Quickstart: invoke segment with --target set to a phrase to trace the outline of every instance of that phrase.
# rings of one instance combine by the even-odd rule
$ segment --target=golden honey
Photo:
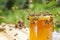
[[[50,17],[52,16],[43,16],[41,17],[40,15],[37,21],[37,23],[33,23],[36,21],[32,19],[34,18],[30,18],[30,40],[52,40],[52,36],[53,26],[53,20],[50,19],[54,19]],[[34,29],[36,26],[37,28],[37,35],[36,32],[35,33],[36,29],[35,31]]]
[[[30,22],[30,40],[37,40],[37,36],[34,29],[36,26],[36,25],[33,19],[31,19]]]

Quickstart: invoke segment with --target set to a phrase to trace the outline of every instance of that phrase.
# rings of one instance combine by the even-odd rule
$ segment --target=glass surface
[[[43,17],[40,16],[37,21],[37,22],[36,24],[35,21],[36,23],[35,19],[34,21],[32,17],[30,20],[30,40],[52,40],[52,36],[53,26],[53,18],[49,16],[41,16]],[[37,34],[37,36],[35,31],[36,31],[35,29],[34,31],[35,28],[36,26],[37,28]]]

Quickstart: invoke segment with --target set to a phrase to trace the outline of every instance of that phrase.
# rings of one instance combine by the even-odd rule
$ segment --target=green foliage
[[[58,33],[58,29],[59,29],[56,25],[54,28],[56,32],[57,31]]]
[[[27,10],[19,9],[19,8],[20,4],[23,4],[21,3],[19,4],[19,2],[24,1],[22,0],[18,1],[18,0],[17,1],[15,4],[14,7],[18,7],[16,8],[15,8],[11,10],[1,9],[0,7],[0,10],[2,10],[2,12],[0,12],[0,16],[4,16],[6,18],[4,19],[0,19],[0,23],[3,22],[10,23],[14,23],[19,20],[21,19],[28,25],[29,25],[29,21],[25,18],[28,18],[26,16],[30,13],[36,12],[37,13],[42,12],[46,12],[47,11],[54,15],[58,12],[60,12],[60,7],[53,7],[56,6],[56,2],[54,1],[52,1],[48,4],[41,3],[43,4],[35,3],[33,5],[34,7],[33,8],[28,10],[26,9]],[[54,18],[54,22],[60,20],[60,15]],[[54,28],[57,30],[59,28]],[[22,2],[24,3],[26,1]],[[2,8],[3,8],[3,7],[2,6]],[[18,6],[18,5],[19,5],[19,6]]]
[[[49,2],[51,3],[46,4],[46,7],[51,8],[54,6],[56,6],[57,3],[54,1]]]
[[[4,19],[2,18],[0,18],[0,25],[2,23]]]

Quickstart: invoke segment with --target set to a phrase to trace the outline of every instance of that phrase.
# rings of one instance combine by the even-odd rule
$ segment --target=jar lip
[[[47,16],[48,15],[49,16],[53,14],[43,14],[43,16]]]
[[[34,19],[34,18],[46,20],[44,19],[51,19],[49,18],[53,19],[55,17],[53,15],[49,13],[44,13],[46,14],[42,13],[37,13],[39,14],[35,13],[34,14],[30,14],[29,17],[30,18]]]
[[[29,14],[30,16],[34,15],[35,16],[39,15],[37,16],[43,15],[44,16],[48,15],[48,16],[53,14],[47,13],[43,14],[45,13],[41,13],[39,14],[35,13],[33,14]]]

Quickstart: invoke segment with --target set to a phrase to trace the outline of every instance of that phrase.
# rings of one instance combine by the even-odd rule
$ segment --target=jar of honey
[[[52,34],[54,25],[53,24],[53,18],[51,14],[46,14],[37,16],[36,15],[34,16],[30,16],[30,40],[52,40]]]

